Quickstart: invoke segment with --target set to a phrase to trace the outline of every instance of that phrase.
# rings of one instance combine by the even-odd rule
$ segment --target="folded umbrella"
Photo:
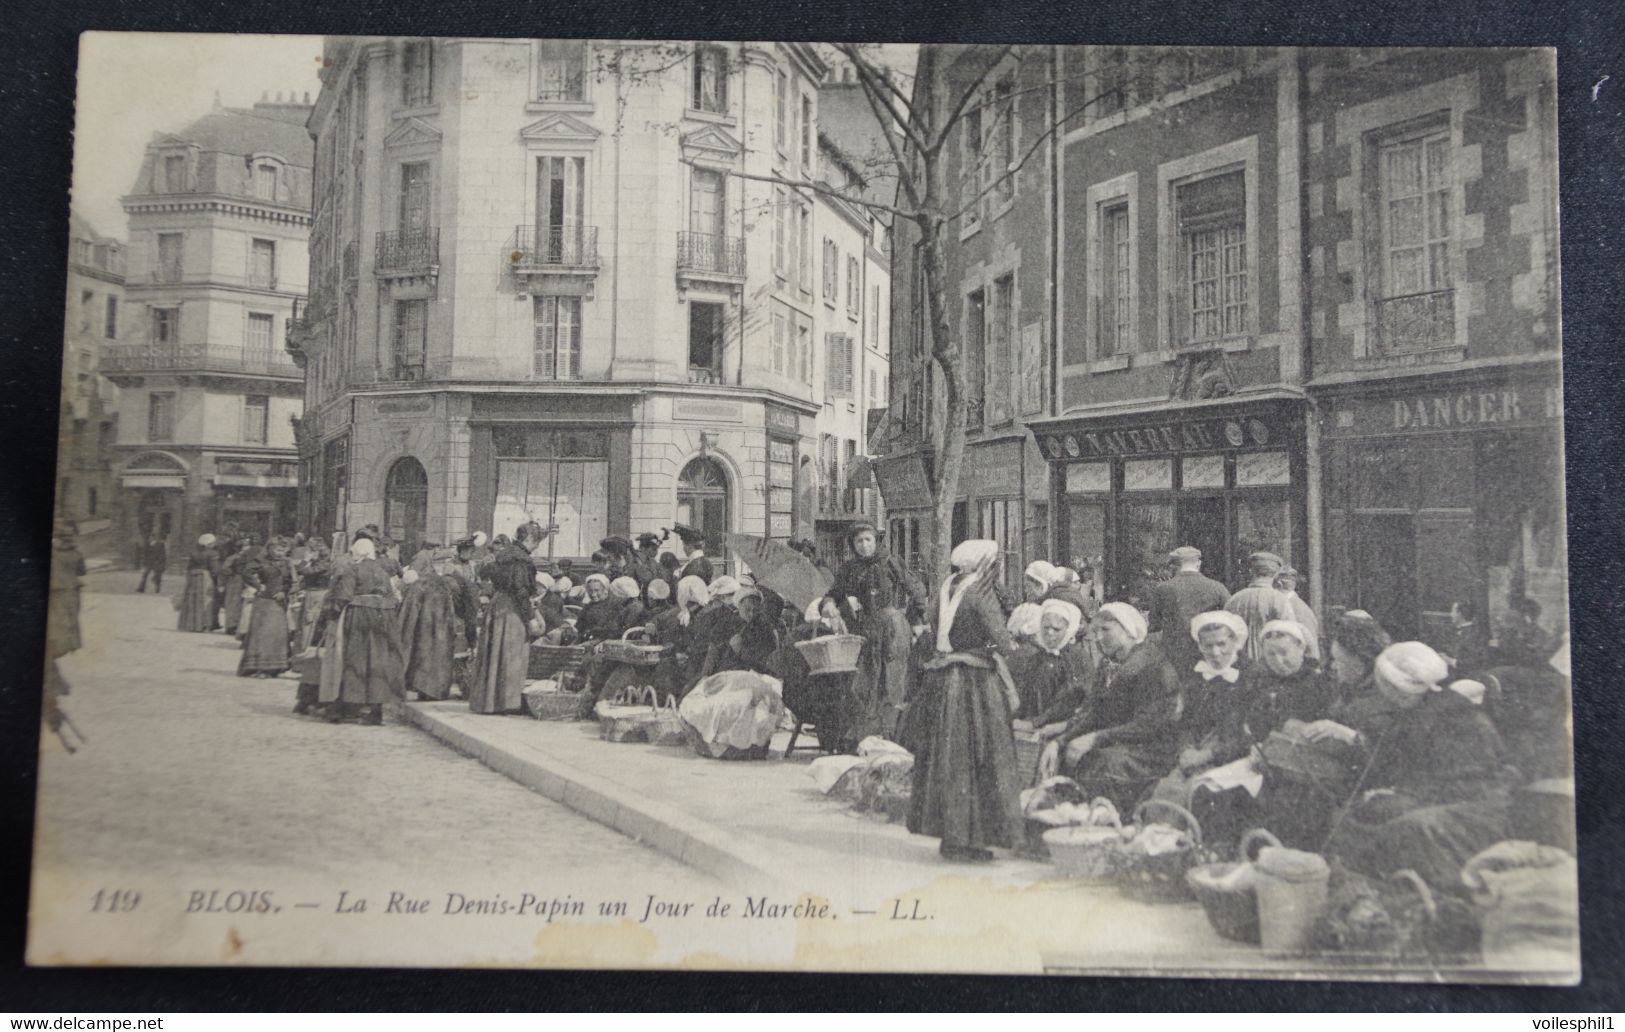
[[[740,534],[728,533],[724,535],[727,547],[738,555],[749,568],[757,586],[771,590],[800,610],[805,610],[816,600],[827,594],[833,579],[829,572],[815,565],[799,552],[781,542]]]

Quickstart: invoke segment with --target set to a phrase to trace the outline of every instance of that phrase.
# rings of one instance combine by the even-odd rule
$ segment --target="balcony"
[[[327,318],[327,314],[321,307],[313,305],[308,298],[295,298],[292,315],[288,321],[285,344],[285,349],[296,364],[302,368],[307,347],[317,336],[319,325]]]
[[[687,381],[692,384],[709,385],[716,385],[724,382],[722,372],[716,368],[705,366],[692,366],[688,367]]]
[[[516,228],[508,259],[516,274],[552,273],[591,273],[599,267],[597,247],[597,226],[564,224],[559,226],[520,225]]]
[[[723,286],[737,299],[742,292],[745,276],[744,238],[684,231],[678,233],[676,269],[680,300],[686,300],[687,289],[692,285]]]
[[[268,349],[205,344],[139,344],[114,346],[103,349],[99,370],[108,375],[154,373],[215,373],[297,378],[302,375],[291,356]]]
[[[374,272],[381,278],[407,278],[432,276],[438,272],[438,228],[419,228],[379,232],[376,238]]]
[[[1446,289],[1381,299],[1374,302],[1374,324],[1378,348],[1385,353],[1406,353],[1453,347],[1455,342],[1454,290]]]

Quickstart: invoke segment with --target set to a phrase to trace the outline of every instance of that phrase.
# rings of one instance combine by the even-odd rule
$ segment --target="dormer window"
[[[277,198],[277,183],[278,177],[277,168],[271,164],[263,162],[256,164],[253,169],[253,182],[254,196],[258,199],[274,202]]]
[[[543,40],[538,44],[537,61],[537,100],[547,102],[580,102],[585,100],[585,74],[586,42],[578,40]]]
[[[176,193],[185,192],[187,187],[186,156],[177,154],[173,154],[163,157],[162,180],[163,193]]]
[[[693,93],[692,100],[694,110],[724,115],[728,111],[727,98],[727,78],[728,72],[727,51],[722,47],[711,45],[700,45],[695,52],[693,75]]]
[[[433,102],[433,53],[431,40],[409,41],[403,46],[401,72],[403,106],[410,108],[425,107]]]

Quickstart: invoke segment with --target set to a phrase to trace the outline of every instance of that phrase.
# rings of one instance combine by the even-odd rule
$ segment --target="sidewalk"
[[[807,774],[813,752],[780,759],[788,734],[775,736],[772,760],[730,763],[700,758],[687,749],[600,741],[595,722],[549,722],[471,714],[464,702],[409,703],[408,719],[435,737],[541,793],[745,892],[772,892],[775,899],[825,898],[841,911],[890,925],[904,924],[914,908],[952,912],[954,932],[938,924],[946,966],[955,968],[980,953],[981,970],[1032,970],[1037,967],[1095,972],[1176,973],[1304,972],[1303,961],[1269,960],[1257,949],[1217,937],[1196,903],[1151,905],[1128,900],[1111,887],[1081,885],[1057,879],[1052,865],[1006,857],[988,866],[949,864],[937,857],[937,840],[909,834],[903,826],[851,812],[844,803],[822,795]],[[1030,930],[1033,942],[1011,942],[1012,925]]]

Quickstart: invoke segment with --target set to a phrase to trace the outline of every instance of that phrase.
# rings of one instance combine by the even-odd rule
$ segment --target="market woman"
[[[509,545],[499,548],[493,561],[480,569],[480,576],[490,594],[490,602],[486,609],[469,684],[465,688],[471,711],[483,714],[517,713],[522,709],[524,684],[529,664],[529,632],[535,616],[531,599],[535,583],[535,572],[529,554],[523,547]]]
[[[425,549],[414,556],[403,576],[402,604],[399,613],[399,633],[402,651],[405,689],[425,699],[442,700],[449,698],[455,675],[455,656],[460,644],[473,648],[477,617],[471,592],[460,590],[460,583],[435,571],[432,551]],[[459,626],[464,635],[459,642]]]
[[[294,569],[287,557],[287,544],[282,538],[272,538],[259,556],[246,560],[241,568],[244,585],[256,592],[249,613],[243,649],[237,672],[240,677],[275,677],[289,668],[288,598],[294,584]]]
[[[350,561],[339,566],[325,601],[329,620],[338,622],[323,663],[321,702],[332,703],[325,717],[334,723],[360,712],[366,724],[381,725],[383,703],[404,698],[402,663],[396,624],[397,603],[391,578],[378,558],[373,540],[361,536],[350,548]]]
[[[1084,615],[1074,604],[1051,598],[1040,606],[1038,634],[1031,646],[1012,658],[1009,665],[1020,698],[1018,730],[1032,730],[1041,725],[1041,717],[1052,711],[1072,713],[1081,702],[1093,674],[1093,662],[1088,650],[1074,640]]]
[[[1039,759],[1042,776],[1060,772],[1078,781],[1087,797],[1105,796],[1121,810],[1128,810],[1151,785],[1171,768],[1177,748],[1177,722],[1180,708],[1179,683],[1172,666],[1158,648],[1146,641],[1148,625],[1138,609],[1126,603],[1116,601],[1100,607],[1094,622],[1094,634],[1103,659],[1096,672],[1094,687],[1078,711],[1063,725],[1048,725],[1040,732],[1052,739]]]
[[[299,618],[290,650],[294,655],[304,655],[318,648],[322,643],[320,627],[326,608],[326,598],[331,582],[333,564],[327,544],[320,536],[313,536],[308,540],[306,558],[294,566],[302,598]],[[308,662],[295,664],[300,673],[301,682],[296,692],[295,715],[302,715],[314,710],[319,697],[320,665]]]
[[[853,555],[838,571],[828,594],[849,630],[864,638],[851,688],[860,708],[857,717],[859,736],[875,735],[894,740],[897,722],[907,695],[910,653],[913,645],[911,623],[920,623],[923,589],[896,558],[880,546],[878,530],[871,524],[861,522],[853,525],[846,538]]]
[[[1025,832],[1018,797],[1020,788],[1010,721],[1018,700],[1002,657],[1012,649],[994,587],[997,577],[998,543],[973,539],[955,547],[949,558],[954,572],[942,583],[937,602],[935,648],[923,665],[923,676],[911,706],[903,743],[916,755],[907,827],[910,832],[940,838],[943,859],[966,862],[991,861],[991,847],[1013,848],[1023,841]]]
[[[1346,726],[1335,735],[1368,755],[1357,795],[1337,817],[1323,852],[1340,859],[1352,870],[1378,878],[1408,868],[1437,888],[1452,889],[1460,884],[1460,870],[1473,855],[1508,836],[1507,811],[1511,772],[1504,764],[1501,738],[1482,706],[1483,685],[1459,680],[1446,687],[1447,663],[1428,645],[1412,641],[1389,645],[1375,662],[1376,689],[1401,713],[1375,741]]]
[[[219,569],[219,556],[215,548],[216,535],[203,533],[189,556],[184,589],[181,597],[178,621],[178,630],[204,633],[211,629],[210,614],[214,588],[214,581]]]

